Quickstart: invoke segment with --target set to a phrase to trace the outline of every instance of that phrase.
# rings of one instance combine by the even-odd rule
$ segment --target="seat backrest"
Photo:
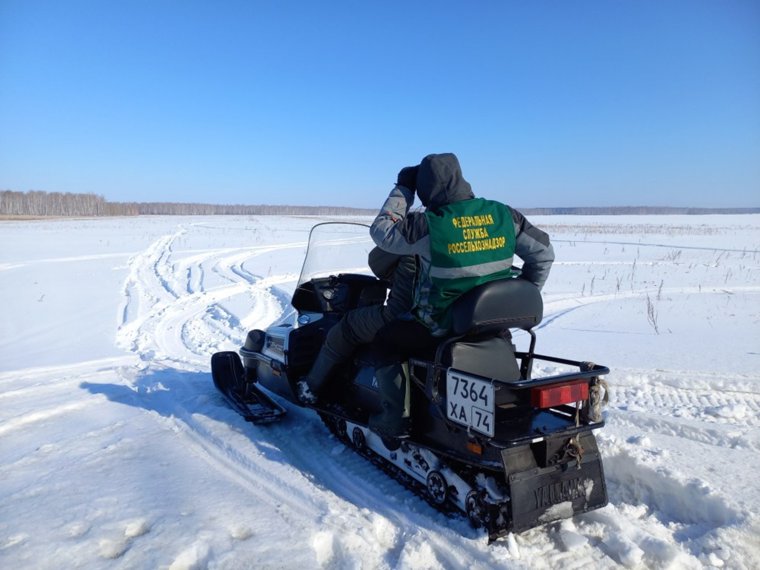
[[[539,289],[529,281],[519,278],[509,278],[490,282],[476,287],[460,297],[452,306],[452,324],[451,331],[453,335],[476,334],[513,328],[528,330],[539,324],[543,315],[543,303]]]

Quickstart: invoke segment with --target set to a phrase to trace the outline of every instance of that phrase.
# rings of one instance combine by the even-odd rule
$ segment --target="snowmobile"
[[[368,429],[368,416],[380,411],[380,395],[374,373],[378,359],[373,346],[359,347],[352,360],[336,370],[326,394],[313,404],[301,401],[296,383],[308,373],[329,330],[347,310],[385,301],[388,284],[368,273],[367,256],[372,246],[367,225],[329,221],[312,227],[302,272],[292,297],[293,311],[281,322],[263,330],[251,330],[238,353],[228,351],[214,354],[211,360],[213,381],[224,397],[245,419],[258,424],[276,421],[286,413],[281,398],[297,406],[313,408],[334,435],[445,512],[465,514],[473,527],[486,529],[490,540],[601,507],[608,502],[602,461],[593,431],[604,426],[601,410],[607,395],[605,366],[537,354],[535,330],[543,315],[543,302],[536,286],[518,277],[483,284],[460,297],[452,307],[452,331],[431,350],[406,357],[403,364],[408,377],[407,395],[411,421],[410,437],[403,439],[385,437]],[[532,371],[537,361],[563,372],[534,378]],[[518,352],[511,331],[529,346]]]

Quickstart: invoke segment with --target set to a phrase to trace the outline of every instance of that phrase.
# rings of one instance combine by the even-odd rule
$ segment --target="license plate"
[[[495,392],[493,383],[450,369],[447,372],[447,416],[450,420],[484,434],[493,437],[495,426]]]

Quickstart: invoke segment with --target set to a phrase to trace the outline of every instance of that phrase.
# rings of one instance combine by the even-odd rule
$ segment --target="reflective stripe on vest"
[[[512,256],[507,260],[503,260],[463,267],[444,268],[440,267],[431,267],[430,274],[431,278],[448,279],[453,279],[467,277],[477,277],[486,276],[504,270],[510,270],[512,265]]]

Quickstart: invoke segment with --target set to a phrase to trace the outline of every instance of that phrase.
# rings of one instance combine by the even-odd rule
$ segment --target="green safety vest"
[[[487,282],[512,276],[511,270],[515,248],[515,232],[512,213],[509,207],[497,201],[476,198],[447,204],[435,212],[427,211],[426,216],[430,234],[431,254],[431,264],[429,275],[431,286],[428,302],[431,308],[430,317],[440,328],[448,328],[449,314],[448,309],[453,302],[472,288]]]

